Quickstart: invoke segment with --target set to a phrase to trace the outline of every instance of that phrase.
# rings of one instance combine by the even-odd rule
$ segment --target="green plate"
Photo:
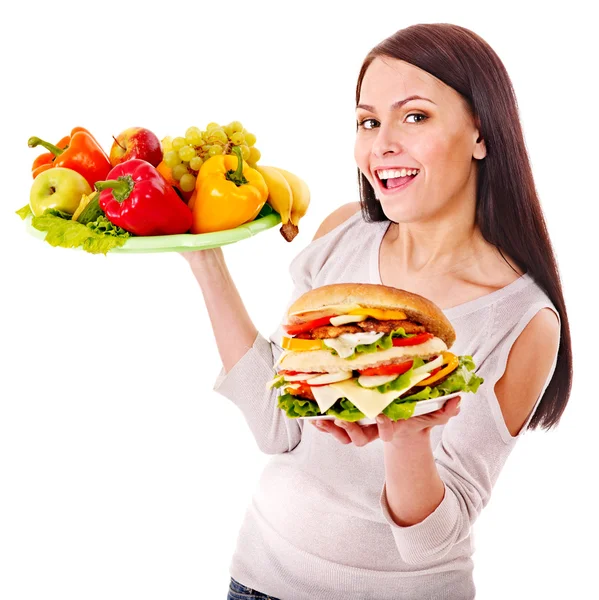
[[[274,211],[269,214],[258,218],[237,228],[204,234],[186,234],[155,236],[137,236],[128,238],[123,246],[111,249],[109,253],[137,253],[178,252],[213,248],[235,243],[254,236],[275,226],[281,222],[280,215]],[[31,226],[32,217],[28,216],[25,220],[27,232],[38,239],[44,240],[46,236],[46,231],[39,231]],[[83,250],[79,247],[74,249]]]

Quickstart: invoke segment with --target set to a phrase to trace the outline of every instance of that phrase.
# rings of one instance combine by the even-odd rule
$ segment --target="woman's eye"
[[[375,128],[377,123],[379,122],[374,119],[370,118],[368,118],[359,122],[359,126],[365,129],[369,130]]]
[[[407,114],[406,119],[407,119],[411,117],[420,117],[420,119],[410,122],[417,124],[422,122],[428,118],[426,115],[418,113],[412,113],[408,115]]]

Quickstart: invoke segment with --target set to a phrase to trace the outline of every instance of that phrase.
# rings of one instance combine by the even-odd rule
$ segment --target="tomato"
[[[300,387],[294,389],[290,389],[287,393],[289,393],[295,396],[304,396],[307,400],[312,393],[309,386],[304,382],[294,382],[295,384],[299,383]]]
[[[435,336],[430,333],[423,333],[407,338],[393,338],[392,340],[393,346],[406,346],[417,345],[425,342],[433,338]]]
[[[395,374],[399,375],[405,373],[411,368],[413,364],[413,360],[410,360],[397,364],[384,365],[376,367],[367,368],[359,371],[360,375],[368,376],[383,375],[391,375]]]
[[[330,325],[330,319],[332,318],[332,314],[331,316],[324,317],[303,323],[299,324],[289,325],[283,325],[283,329],[290,335],[294,335],[308,331],[320,326],[326,325]]]

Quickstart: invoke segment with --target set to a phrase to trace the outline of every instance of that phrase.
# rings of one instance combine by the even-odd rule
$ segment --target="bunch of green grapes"
[[[244,160],[251,166],[255,166],[261,155],[259,150],[254,146],[256,139],[255,135],[247,131],[239,121],[234,121],[224,126],[213,122],[209,123],[204,131],[194,126],[188,128],[185,133],[185,137],[167,137],[162,140],[163,158],[165,163],[171,170],[173,178],[178,181],[181,189],[185,192],[190,192],[194,189],[198,172],[202,164],[211,157],[222,154],[233,154],[232,150],[233,146],[239,146]]]

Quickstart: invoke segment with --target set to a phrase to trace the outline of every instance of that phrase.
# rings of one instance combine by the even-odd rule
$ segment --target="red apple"
[[[113,167],[121,163],[131,159],[141,159],[147,161],[155,167],[161,162],[163,156],[160,141],[154,133],[147,129],[140,127],[132,127],[123,131],[116,137],[110,151],[110,162]]]

